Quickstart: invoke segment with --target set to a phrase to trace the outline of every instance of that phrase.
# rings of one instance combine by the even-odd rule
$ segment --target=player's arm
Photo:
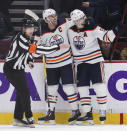
[[[22,35],[20,35],[18,41],[19,45],[22,50],[24,50],[24,53],[26,51],[30,53],[45,54],[49,54],[55,51],[60,49],[61,48],[57,45],[56,45],[49,47],[45,47],[41,45],[36,45],[35,43],[30,45],[28,42],[27,38],[26,40]],[[40,41],[41,40],[37,41],[40,42]]]
[[[68,29],[75,25],[74,21],[69,18],[66,18],[66,28]]]
[[[112,30],[106,31],[108,30],[105,30],[102,28],[98,26],[93,30],[93,36],[100,39],[101,40],[107,42],[113,42],[116,36]]]
[[[40,45],[38,45],[36,49],[36,53],[39,54],[49,54],[54,52],[55,51],[59,50],[60,48],[61,47],[57,45],[49,46],[51,47],[47,47]]]
[[[41,54],[50,54],[58,50],[68,48],[71,46],[68,44],[63,44],[50,46],[37,45],[33,44],[30,46],[29,53],[31,53],[36,54],[34,53]]]

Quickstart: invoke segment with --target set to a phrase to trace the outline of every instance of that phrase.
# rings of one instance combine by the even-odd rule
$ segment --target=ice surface
[[[99,125],[87,126],[83,126],[71,125],[73,126],[65,125],[40,125],[42,126],[38,125],[34,125],[37,127],[36,128],[32,128],[20,127],[15,127],[11,125],[0,125],[0,131],[4,131],[17,130],[21,130],[28,131],[26,130],[31,131],[31,130],[42,131],[127,131],[127,125]]]

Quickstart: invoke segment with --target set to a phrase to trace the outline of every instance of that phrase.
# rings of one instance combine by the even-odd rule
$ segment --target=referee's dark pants
[[[22,119],[23,117],[24,112],[27,119],[28,118],[29,118],[33,116],[32,114],[31,107],[30,96],[30,92],[27,84],[26,75],[24,70],[15,70],[9,67],[9,64],[5,63],[4,66],[3,71],[4,69],[4,73],[9,82],[16,88],[16,101],[14,114],[14,118],[18,119]]]

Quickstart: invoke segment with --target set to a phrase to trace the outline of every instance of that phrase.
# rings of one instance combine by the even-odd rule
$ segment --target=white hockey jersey
[[[83,30],[77,30],[76,26],[74,26],[68,30],[68,34],[70,43],[71,44],[72,52],[74,58],[74,62],[78,63],[82,63],[83,62],[92,64],[97,63],[103,61],[104,61],[97,38],[98,38],[103,41],[109,42],[113,42],[114,38],[115,40],[115,35],[113,31],[107,31],[98,26],[95,26],[95,24],[88,22],[88,23]]]
[[[56,28],[57,29],[52,30],[52,31],[48,29],[48,25],[44,22],[43,21],[42,28],[42,33],[41,38],[41,40],[39,35],[39,37],[35,36],[35,41],[38,41],[37,44],[43,44],[41,45],[46,46],[59,45],[63,43],[65,44],[69,44],[67,33],[68,29],[74,25],[75,24],[71,21],[68,21],[64,18],[60,18],[62,19],[58,19],[58,24]],[[54,53],[46,55],[46,68],[55,68],[64,66],[68,64],[72,63],[72,58],[71,49],[69,48],[65,49],[64,49],[56,51]]]

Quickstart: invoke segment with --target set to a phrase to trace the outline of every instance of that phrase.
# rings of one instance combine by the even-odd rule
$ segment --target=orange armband
[[[34,53],[35,55],[36,51],[37,46],[34,44],[31,44],[29,49],[29,53]]]

